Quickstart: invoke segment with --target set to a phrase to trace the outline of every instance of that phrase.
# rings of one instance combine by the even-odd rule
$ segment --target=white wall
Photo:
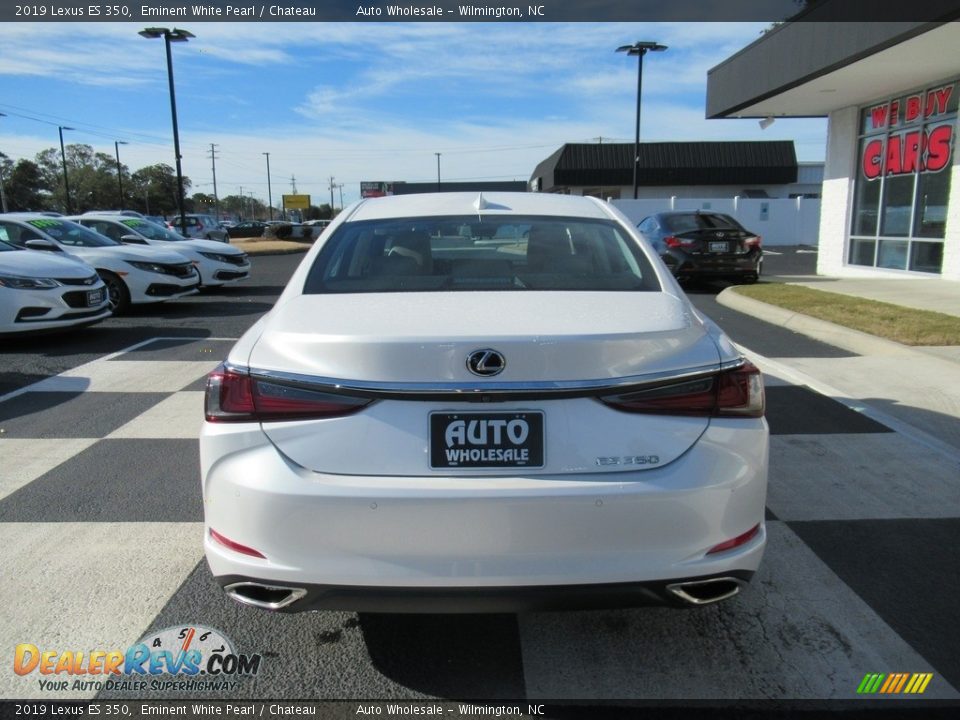
[[[818,245],[821,199],[752,199],[727,197],[723,198],[675,198],[614,200],[613,204],[635,223],[656,212],[672,210],[709,210],[731,215],[749,230],[763,237],[763,244],[768,246],[787,245]]]

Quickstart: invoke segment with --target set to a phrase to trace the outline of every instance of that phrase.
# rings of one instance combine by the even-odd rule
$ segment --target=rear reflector
[[[205,403],[206,419],[211,422],[273,422],[334,417],[350,414],[371,403],[370,399],[327,393],[296,386],[254,378],[245,373],[230,369],[221,364],[207,378]]]
[[[760,527],[759,523],[750,530],[736,537],[719,544],[707,551],[707,555],[713,554],[730,550],[747,543],[759,533]]]
[[[266,556],[254,549],[244,545],[235,542],[229,539],[212,529],[209,529],[210,537],[220,544],[236,552],[258,558],[266,559]]]
[[[759,370],[748,361],[739,367],[706,377],[618,395],[598,398],[604,403],[620,410],[638,413],[709,416],[763,417],[765,402],[762,378]]]

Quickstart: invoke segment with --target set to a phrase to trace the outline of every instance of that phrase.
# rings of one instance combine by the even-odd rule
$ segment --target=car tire
[[[107,289],[109,306],[114,314],[120,314],[124,312],[129,308],[130,302],[130,294],[125,284],[120,277],[110,271],[102,270],[98,270],[98,273],[105,284]]]

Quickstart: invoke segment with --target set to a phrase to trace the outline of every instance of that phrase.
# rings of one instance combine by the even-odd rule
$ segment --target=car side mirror
[[[132,244],[147,245],[148,243],[142,238],[136,235],[128,234],[130,235],[125,235],[120,238],[120,241],[125,244]]]
[[[54,252],[61,252],[61,248],[53,242],[43,239],[29,239],[25,244],[27,248],[35,250]]]

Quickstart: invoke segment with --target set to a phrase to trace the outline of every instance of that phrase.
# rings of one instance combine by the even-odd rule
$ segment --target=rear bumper
[[[256,424],[206,425],[200,437],[206,528],[263,554],[266,559],[240,554],[205,535],[205,551],[212,573],[223,585],[248,581],[304,589],[308,594],[289,609],[382,607],[391,605],[414,608],[470,605],[470,599],[494,607],[545,607],[569,589],[581,599],[618,598],[613,604],[663,603],[665,586],[682,580],[731,576],[745,579],[758,568],[765,544],[763,523],[767,474],[767,427],[763,419],[716,419],[687,453],[663,468],[615,473],[489,477],[327,475],[303,469],[279,453]],[[734,550],[707,555],[709,549],[761,524],[761,532]]]
[[[730,255],[719,256],[701,255],[695,255],[678,252],[673,252],[663,258],[673,274],[678,277],[709,276],[719,277],[744,276],[759,276],[762,259],[762,252],[755,251],[740,256]]]
[[[470,588],[451,588],[365,587],[304,584],[288,586],[243,576],[220,576],[215,579],[232,598],[243,604],[279,612],[346,610],[359,612],[408,613],[504,613],[573,610],[610,609],[630,607],[663,606],[690,608],[709,604],[734,596],[751,578],[754,572],[734,571],[727,574],[651,582],[605,583],[578,585],[520,586]],[[685,601],[682,589],[688,585],[702,589],[700,602]],[[291,595],[281,594],[281,589],[290,589]]]

